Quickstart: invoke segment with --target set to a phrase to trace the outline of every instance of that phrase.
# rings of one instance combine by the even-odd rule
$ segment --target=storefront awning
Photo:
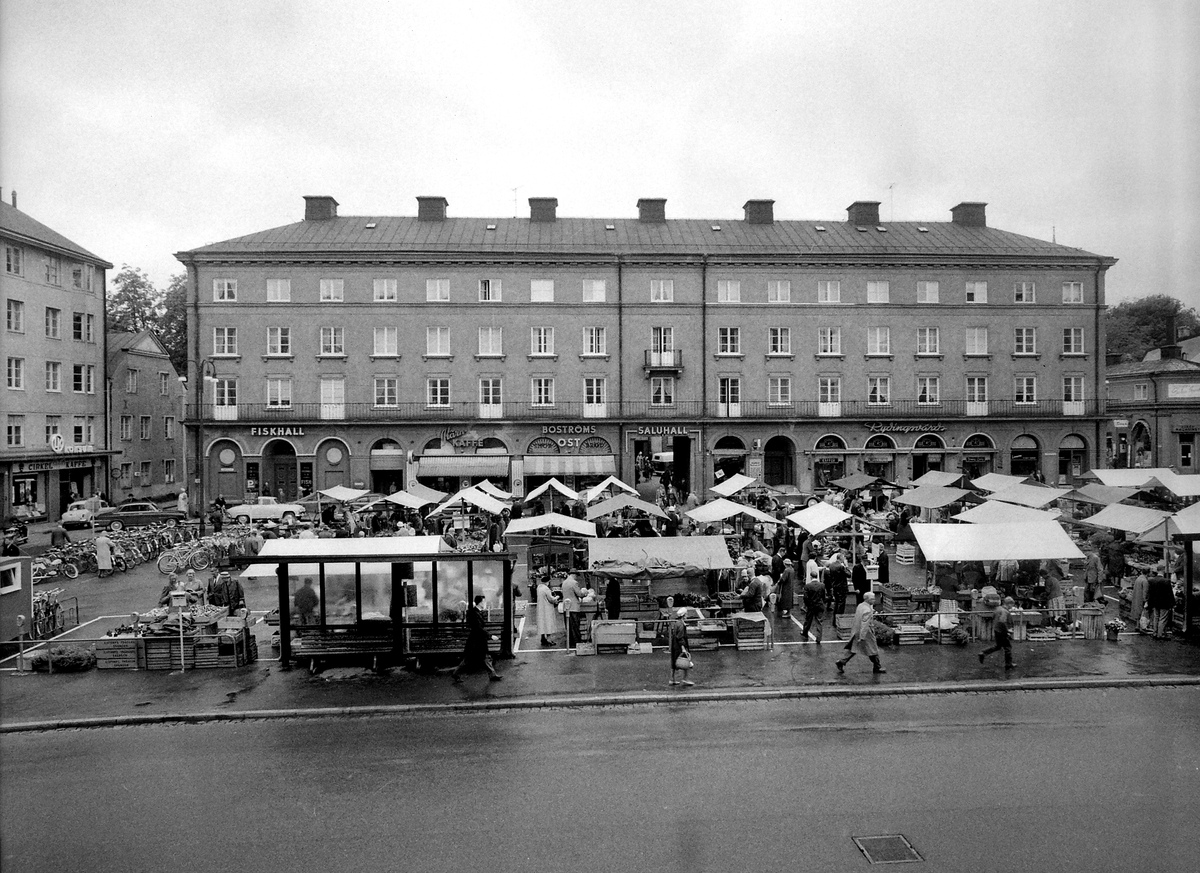
[[[494,476],[500,478],[509,477],[510,459],[507,455],[426,455],[420,458],[418,468],[418,476],[432,477],[453,476]]]
[[[615,473],[615,463],[613,455],[526,455],[524,459],[524,475],[547,475],[551,476],[568,475],[611,475]]]

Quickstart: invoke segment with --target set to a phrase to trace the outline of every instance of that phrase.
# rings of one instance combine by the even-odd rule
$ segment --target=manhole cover
[[[875,864],[915,862],[924,860],[903,835],[883,835],[879,836],[855,837],[852,838],[869,862]]]

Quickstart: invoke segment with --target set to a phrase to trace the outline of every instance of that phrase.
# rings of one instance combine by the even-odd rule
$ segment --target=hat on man
[[[678,618],[684,618],[687,614],[687,607],[679,607],[676,612]]]
[[[782,563],[786,566],[793,566],[793,561],[790,559],[785,558]]]

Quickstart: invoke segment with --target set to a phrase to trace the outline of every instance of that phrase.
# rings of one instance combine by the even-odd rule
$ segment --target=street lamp
[[[196,475],[198,489],[197,500],[199,523],[199,535],[204,537],[205,531],[206,501],[205,488],[204,438],[205,418],[203,403],[203,382],[216,382],[215,362],[207,357],[199,362],[198,375],[194,389],[196,416],[196,443],[194,451]]]

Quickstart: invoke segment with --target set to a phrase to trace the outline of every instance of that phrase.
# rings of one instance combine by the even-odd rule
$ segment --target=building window
[[[987,281],[969,281],[965,283],[965,302],[972,303],[987,303]]]
[[[1193,468],[1193,462],[1195,443],[1195,434],[1179,435],[1179,466],[1186,468]]]
[[[928,304],[935,304],[939,302],[939,283],[935,281],[918,281],[916,287],[916,293],[917,303]]]
[[[397,295],[397,279],[373,279],[373,300],[376,302],[396,302],[398,298]]]
[[[268,328],[268,341],[267,352],[269,356],[290,356],[292,353],[290,338],[290,327],[282,326],[273,326]]]
[[[791,404],[791,378],[788,376],[770,376],[768,379],[768,403],[772,406],[785,406]]]
[[[62,390],[62,362],[56,361],[47,361],[45,364],[45,391],[52,393],[60,393]]]
[[[790,328],[784,327],[771,327],[769,330],[769,354],[774,355],[791,355]]]
[[[670,376],[657,376],[650,379],[651,401],[651,406],[670,406],[674,404],[675,390],[675,378]]]
[[[791,302],[791,284],[789,280],[775,280],[767,282],[767,303],[787,304]]]
[[[74,265],[72,268],[72,288],[78,290],[83,290],[84,286],[84,267],[81,265]]]
[[[666,303],[673,302],[673,280],[650,280],[650,301],[656,303]]]
[[[817,282],[817,303],[840,303],[840,281],[832,280],[826,280]]]
[[[73,443],[77,445],[89,444],[93,443],[95,421],[94,416],[73,416]]]
[[[1063,282],[1062,287],[1062,302],[1065,304],[1082,304],[1084,301],[1082,282]]]
[[[553,327],[531,327],[531,333],[530,354],[534,356],[552,356],[555,354],[554,349],[554,331]]]
[[[532,303],[543,302],[554,302],[554,280],[535,279],[530,281],[530,299]]]
[[[445,377],[432,377],[427,379],[427,407],[450,407],[450,379]]]
[[[606,327],[583,327],[583,354],[586,356],[603,356],[607,354],[606,347]]]
[[[718,330],[718,355],[741,355],[740,340],[740,328],[736,327],[720,327]]]
[[[587,303],[603,303],[606,299],[606,280],[584,279],[582,282],[582,302]]]
[[[321,302],[344,302],[344,279],[321,279],[319,283],[319,298]]]
[[[1019,327],[1014,329],[1014,355],[1032,355],[1036,354],[1036,328],[1030,327]]]
[[[321,417],[325,419],[340,419],[344,417],[345,387],[345,379],[339,375],[334,377],[321,377],[319,386],[321,409]]]
[[[651,348],[652,356],[651,363],[670,365],[674,363],[674,337],[673,326],[657,326],[652,328]]]
[[[1135,401],[1145,401],[1149,399],[1149,386],[1145,383],[1138,383],[1133,386],[1133,397]]]
[[[1036,302],[1035,282],[1014,282],[1014,303],[1023,304],[1032,304]]]
[[[884,376],[868,376],[868,405],[886,405],[890,404],[890,377]]]
[[[120,467],[120,476],[122,487],[127,488],[132,487],[132,471],[133,467],[132,463],[122,463]]]
[[[867,302],[878,304],[888,303],[890,295],[890,283],[887,281],[867,281]]]
[[[720,377],[718,384],[718,402],[725,410],[727,414],[732,414],[733,410],[731,408],[739,405],[741,401],[741,379],[737,377]]]
[[[124,414],[120,416],[119,426],[120,430],[120,439],[123,441],[132,441],[132,429],[133,415]]]
[[[213,302],[235,302],[237,299],[237,281],[230,279],[213,279]]]
[[[938,405],[940,402],[940,377],[936,376],[917,376],[917,401],[919,405]]]
[[[446,357],[450,355],[450,327],[427,327],[427,340],[426,357]]]
[[[450,290],[449,279],[428,279],[426,282],[426,298],[427,302],[448,302],[450,298]]]
[[[266,279],[266,296],[267,302],[291,302],[291,294],[290,279]]]
[[[176,480],[176,465],[174,459],[165,459],[163,462],[163,481],[167,484],[174,483]]]
[[[139,438],[142,440],[147,441],[151,439],[151,416],[139,416]]]
[[[823,376],[818,378],[818,401],[821,403],[839,403],[841,399],[841,392],[840,394],[841,382],[840,377],[834,376]]]
[[[478,334],[478,355],[482,357],[497,357],[503,355],[502,338],[502,327],[479,327]]]
[[[47,338],[57,339],[61,339],[61,310],[56,308],[46,307],[45,312],[45,334]]]
[[[73,312],[73,339],[76,341],[84,341],[85,337],[85,317],[83,313],[77,312]]]
[[[213,355],[234,356],[238,355],[237,340],[237,327],[214,327],[213,332]]]
[[[501,280],[497,279],[481,279],[479,282],[479,302],[501,302]]]
[[[57,256],[47,255],[45,262],[45,283],[56,286],[60,285],[60,260]]]
[[[152,461],[143,461],[139,463],[139,484],[144,487],[152,483]]]
[[[373,354],[380,357],[385,356],[394,357],[398,356],[398,335],[396,327],[375,327],[373,331],[374,341]]]
[[[601,406],[606,404],[606,379],[602,377],[584,377],[584,401],[586,405],[595,406]]]
[[[496,407],[501,406],[503,402],[502,391],[502,379],[498,377],[485,377],[479,379],[479,401],[481,406]]]
[[[917,355],[936,355],[940,354],[940,337],[939,328],[933,327],[922,327],[917,329],[918,336],[917,349]]]
[[[871,356],[883,356],[890,355],[890,327],[873,326],[867,328],[867,354]]]
[[[95,315],[76,312],[73,315],[73,336],[74,340],[86,342],[94,342],[95,324]]]
[[[379,407],[398,407],[398,377],[374,377],[374,406]]]
[[[23,271],[22,262],[22,249],[16,246],[10,245],[5,246],[5,265],[7,273],[15,275],[22,275]]]
[[[62,419],[60,415],[47,415],[45,419],[45,441],[47,445],[52,444],[54,436],[61,436]]]
[[[1063,355],[1082,355],[1085,353],[1084,346],[1084,333],[1083,328],[1078,327],[1063,329]]]
[[[138,393],[139,370],[131,368],[126,372],[126,394],[134,394]]]
[[[965,382],[966,401],[969,403],[986,403],[988,400],[988,378],[985,376],[967,376]]]
[[[175,439],[176,427],[176,418],[173,416],[165,416],[163,420],[164,424],[164,439],[169,440]]]
[[[25,331],[25,305],[23,301],[9,298],[6,302],[6,329],[10,332],[23,334]]]
[[[818,355],[841,355],[841,327],[834,327],[832,328],[819,328],[819,336]]]
[[[1078,402],[1084,400],[1084,377],[1080,376],[1065,376],[1063,379],[1063,400],[1066,402]]]
[[[292,380],[288,377],[267,377],[267,406],[275,408],[292,408]]]
[[[159,392],[160,396],[169,396],[170,376],[167,372],[158,372]]]
[[[23,447],[25,443],[24,433],[25,419],[25,415],[10,415],[7,417],[6,430],[6,446],[11,447]]]
[[[213,383],[214,407],[232,408],[237,406],[237,383],[236,379],[226,378],[217,378]]]
[[[740,295],[740,281],[732,280],[719,280],[717,283],[717,302],[724,304],[741,302]]]
[[[1037,399],[1036,384],[1036,377],[1032,375],[1021,375],[1014,378],[1014,401],[1019,404],[1029,404],[1036,403]]]
[[[965,354],[969,356],[984,356],[988,354],[988,328],[984,327],[969,327],[965,329]]]
[[[25,390],[25,359],[20,357],[7,357],[7,388],[14,390]]]
[[[339,326],[323,326],[321,330],[321,348],[320,355],[325,356],[345,356],[344,341],[344,328]]]
[[[73,391],[76,393],[91,394],[95,393],[95,365],[73,365]]]
[[[547,377],[532,377],[531,382],[531,402],[534,407],[551,407],[555,406],[554,385],[554,379]]]

